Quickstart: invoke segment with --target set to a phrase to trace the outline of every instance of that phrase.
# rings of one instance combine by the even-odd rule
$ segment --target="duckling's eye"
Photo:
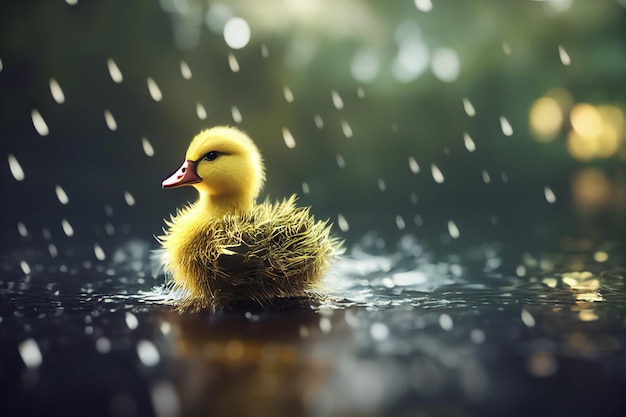
[[[209,161],[213,161],[218,158],[219,154],[220,156],[219,152],[215,151],[210,151],[201,158],[204,160]]]

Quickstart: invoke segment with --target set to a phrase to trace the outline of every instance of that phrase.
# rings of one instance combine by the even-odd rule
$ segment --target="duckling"
[[[172,279],[173,287],[184,294],[178,306],[181,311],[220,310],[240,302],[256,304],[263,307],[271,306],[280,299],[316,299],[321,293],[321,279],[331,263],[341,251],[342,243],[330,234],[331,226],[328,221],[316,221],[308,208],[296,206],[296,196],[274,203],[267,201],[257,204],[256,200],[265,180],[264,164],[258,148],[246,134],[234,127],[218,126],[201,132],[193,138],[187,150],[184,162],[176,172],[161,183],[165,189],[191,185],[199,192],[198,201],[181,209],[165,223],[164,235],[157,237],[162,246],[161,262],[165,271]]]

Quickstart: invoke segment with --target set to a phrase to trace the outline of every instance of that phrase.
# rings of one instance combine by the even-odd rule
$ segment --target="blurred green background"
[[[560,0],[503,2],[498,0],[411,0],[391,2],[344,0],[193,1],[185,0],[135,1],[3,1],[0,7],[0,138],[3,152],[2,177],[4,195],[3,250],[18,236],[18,222],[34,237],[44,229],[55,239],[114,241],[122,234],[147,239],[161,231],[161,219],[194,196],[193,189],[162,191],[159,183],[179,166],[189,140],[203,128],[221,124],[238,125],[257,142],[265,158],[269,177],[263,195],[280,199],[296,192],[319,218],[332,218],[338,233],[352,243],[372,229],[392,242],[405,232],[435,244],[471,245],[488,241],[563,244],[563,236],[594,241],[624,241],[626,201],[626,3],[620,0]],[[72,225],[74,233],[69,238],[62,228],[63,218]],[[60,186],[70,201],[63,205],[55,192]],[[461,233],[451,236],[450,221]]]

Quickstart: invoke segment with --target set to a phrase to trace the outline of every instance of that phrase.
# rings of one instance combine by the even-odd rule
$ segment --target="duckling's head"
[[[190,184],[199,191],[201,199],[206,198],[213,204],[222,206],[224,212],[247,210],[251,208],[263,185],[265,178],[263,162],[258,149],[252,140],[244,133],[236,128],[220,126],[205,130],[196,135],[187,149],[185,160],[179,169],[162,183],[162,188],[172,188]]]

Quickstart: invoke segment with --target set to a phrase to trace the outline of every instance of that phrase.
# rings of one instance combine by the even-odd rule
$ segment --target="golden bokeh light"
[[[586,103],[580,103],[573,108],[570,114],[570,120],[573,130],[580,135],[587,138],[591,138],[599,135],[602,131],[602,119],[600,114],[594,106]]]
[[[572,196],[575,207],[585,210],[596,210],[605,207],[610,204],[613,193],[613,186],[610,180],[604,172],[597,168],[586,168],[576,174],[572,180]]]
[[[548,97],[541,97],[534,102],[529,113],[529,121],[531,129],[536,139],[541,142],[550,142],[557,138],[563,122],[563,113],[559,104],[554,98]]]
[[[567,140],[567,145],[570,155],[579,160],[586,161],[595,158],[607,158],[616,154],[624,140],[626,122],[624,114],[620,108],[610,105],[595,106],[585,103],[580,103],[573,108],[570,114],[570,120],[572,127]]]

